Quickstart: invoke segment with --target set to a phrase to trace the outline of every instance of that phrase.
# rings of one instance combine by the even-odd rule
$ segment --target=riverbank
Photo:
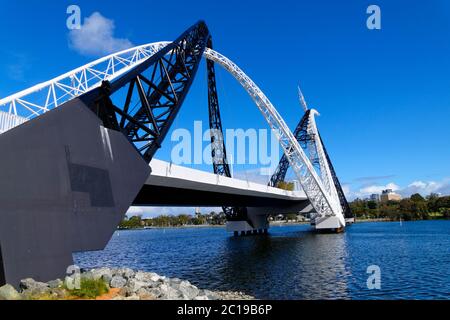
[[[174,229],[194,229],[215,228],[224,228],[227,226],[225,225],[184,225],[182,226],[154,226],[135,228],[118,228],[119,231],[134,230],[155,230]]]
[[[221,228],[226,228],[226,225],[185,225],[183,226],[153,226],[149,227],[133,228],[118,228],[118,231],[139,230],[154,230],[175,229],[199,229],[216,228],[220,229]],[[308,222],[275,222],[273,221],[269,223],[271,227],[286,226],[305,225],[310,223]]]
[[[150,227],[130,228],[118,228],[118,232],[119,231],[159,230],[184,229],[205,229],[218,228],[216,229],[226,228],[226,225],[186,225],[184,226],[164,226],[158,227],[154,226]],[[274,221],[270,221],[270,227],[296,226],[308,225],[311,223],[308,221],[294,222]],[[400,220],[385,218],[356,218],[355,223],[381,222],[399,222]],[[433,220],[442,221],[448,220],[449,219],[441,216],[437,216],[435,217],[431,217],[428,219],[402,220],[402,222],[415,221],[429,221]]]
[[[153,273],[132,270],[127,268],[101,268],[83,272],[78,276],[66,277],[65,281],[58,279],[44,283],[29,279],[22,280],[18,291],[10,285],[0,286],[0,300],[254,300],[254,297],[241,292],[231,292],[203,290],[191,284],[190,282],[175,278],[169,278]]]

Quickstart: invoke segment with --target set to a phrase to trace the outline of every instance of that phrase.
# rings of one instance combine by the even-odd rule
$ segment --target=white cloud
[[[350,198],[352,196],[351,187],[349,184],[343,184],[342,187],[343,191],[347,198]]]
[[[415,181],[399,192],[403,195],[408,196],[412,194],[419,193],[423,195],[428,195],[431,193],[439,193],[445,195],[450,194],[450,179],[445,179],[439,182],[433,181]]]
[[[369,186],[362,188],[359,190],[359,194],[365,195],[369,195],[377,193],[381,193],[382,191],[387,189],[391,189],[394,191],[396,191],[400,189],[400,187],[394,183],[390,183],[386,185],[375,185]]]
[[[91,16],[86,18],[82,27],[78,30],[71,30],[69,34],[69,44],[71,48],[83,55],[95,56],[99,56],[108,54],[132,47],[133,45],[130,40],[123,38],[118,38],[114,37],[115,25],[114,21],[104,17],[98,12],[94,12]]]
[[[356,198],[366,198],[373,194],[381,194],[382,191],[386,189],[391,189],[404,197],[408,197],[416,193],[426,196],[432,193],[436,193],[444,195],[450,195],[450,179],[444,179],[438,182],[434,181],[415,181],[411,183],[405,187],[401,187],[395,183],[392,182],[385,185],[373,185],[361,187],[354,192],[351,185],[344,185],[343,188],[346,195],[348,199],[353,200]]]

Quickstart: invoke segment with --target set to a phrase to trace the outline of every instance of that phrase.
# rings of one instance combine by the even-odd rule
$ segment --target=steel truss
[[[217,90],[215,66],[214,61],[207,59],[208,93],[209,120],[211,139],[211,147],[214,173],[218,175],[230,178],[232,177],[226,150],[222,124],[218,94]],[[247,218],[247,208],[243,207],[221,207],[226,216],[228,221],[246,221],[252,226],[252,222]],[[212,39],[210,37],[208,44],[208,49],[213,49]]]
[[[219,53],[209,49],[205,49],[205,57],[214,61],[222,66],[235,77],[237,81],[241,84],[254,101],[266,120],[270,127],[275,133],[284,152],[290,164],[298,178],[303,189],[308,197],[318,216],[323,217],[337,216],[342,226],[345,226],[345,220],[342,214],[342,210],[337,200],[326,189],[321,179],[317,174],[313,165],[284,121],[271,102],[254,82],[235,64],[230,60]]]
[[[315,170],[313,165],[284,121],[273,105],[256,84],[233,62],[219,53],[206,47],[210,35],[205,23],[197,23],[174,42],[160,42],[137,47],[103,58],[49,81],[0,100],[0,112],[8,113],[8,117],[0,117],[0,132],[4,132],[21,123],[38,116],[76,97],[82,97],[104,122],[108,126],[121,131],[130,139],[148,162],[159,147],[174,120],[195,76],[201,56],[218,63],[234,76],[252,98],[271,128],[275,133],[286,156],[316,212],[322,217],[337,216],[343,227],[345,223],[339,202],[330,190],[328,181],[324,183]],[[129,84],[127,95],[131,97],[123,104],[112,100],[114,93]],[[138,93],[139,99],[135,105],[131,99]],[[150,71],[150,75],[145,75],[145,71]]]
[[[311,110],[307,110],[305,115],[302,118],[295,130],[294,135],[296,139],[302,148],[305,152],[309,151],[313,145],[314,137],[308,132],[309,120]],[[285,181],[286,176],[287,172],[290,167],[290,164],[286,155],[284,153],[275,172],[271,178],[268,185],[271,187],[278,187],[280,183]],[[312,151],[309,158],[314,167],[320,170],[320,166],[319,161],[317,157],[317,152]]]
[[[121,131],[135,146],[146,161],[150,162],[154,155],[161,145],[181,107],[195,76],[208,40],[210,36],[206,25],[202,22],[192,27],[176,40],[159,51],[154,55],[122,76],[112,82],[104,81],[100,88],[95,89],[79,97],[103,120],[105,127]],[[114,93],[127,86],[125,103],[119,107],[112,101]]]
[[[294,135],[304,151],[310,150],[310,155],[310,159],[316,169],[320,171],[320,161],[318,157],[315,142],[316,141],[315,134],[311,129],[311,125],[315,125],[315,123],[310,125],[311,109],[307,109],[305,114],[294,131]],[[318,137],[322,146],[326,161],[329,166],[333,182],[338,194],[339,200],[345,219],[353,218],[353,214],[346,198],[339,180],[337,176],[333,165],[319,132]],[[287,172],[290,167],[289,161],[284,154],[278,166],[269,183],[269,186],[274,187],[278,187],[281,182],[285,181]]]
[[[0,133],[8,130],[14,127],[61,105],[66,102],[83,94],[95,88],[100,87],[103,81],[116,79],[155,54],[157,52],[169,44],[166,42],[157,42],[125,50],[102,58],[59,76],[51,80],[44,82],[0,100],[0,113],[7,114],[8,118],[0,119]]]
[[[319,138],[322,143],[327,162],[329,163],[331,173],[333,181],[334,184],[338,194],[339,200],[344,216],[346,219],[350,219],[354,218],[354,216],[347,200],[341,184],[338,178],[335,170],[328,153],[326,149],[320,134],[319,133]]]

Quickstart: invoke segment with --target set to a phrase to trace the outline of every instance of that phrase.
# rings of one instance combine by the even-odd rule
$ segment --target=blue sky
[[[303,115],[297,101],[296,85],[300,83],[310,105],[322,112],[318,124],[339,175],[350,197],[361,196],[389,185],[403,193],[435,191],[450,194],[450,124],[450,5],[447,0],[418,2],[398,0],[368,2],[359,0],[339,1],[194,1],[144,1],[130,0],[117,4],[105,1],[0,1],[0,75],[0,98],[73,69],[98,57],[104,48],[88,51],[70,44],[66,10],[69,4],[79,5],[84,19],[96,12],[114,22],[115,28],[109,40],[113,48],[116,43],[142,44],[157,41],[174,39],[189,26],[201,19],[206,21],[213,35],[216,49],[238,63],[262,89],[275,105],[292,129]],[[220,71],[218,77],[224,125],[231,128],[266,128],[265,122],[248,96],[226,72]],[[191,128],[194,120],[207,120],[205,71],[203,67],[174,126]],[[382,13],[382,30],[366,29],[366,8],[371,4],[379,5]],[[170,140],[157,156],[165,160],[170,154]],[[253,170],[251,166],[235,170]]]

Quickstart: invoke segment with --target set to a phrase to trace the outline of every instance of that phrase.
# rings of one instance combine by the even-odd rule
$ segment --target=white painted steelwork
[[[0,133],[8,130],[30,119],[38,116],[70,100],[99,86],[104,80],[113,81],[144,61],[169,44],[171,42],[157,42],[129,49],[108,56],[76,69],[61,76],[0,100],[0,111],[8,113],[9,117],[0,117]],[[325,179],[325,185],[314,169],[311,163],[285,122],[271,102],[254,82],[233,62],[218,52],[207,48],[204,53],[204,57],[218,63],[235,77],[252,98],[263,115],[270,127],[275,133],[288,159],[304,190],[319,217],[338,217],[343,227],[345,223],[339,201],[326,185],[330,184]]]
[[[338,194],[333,178],[329,164],[326,157],[315,119],[316,115],[320,115],[316,110],[312,109],[310,113],[308,125],[308,129],[310,136],[314,137],[314,141],[316,156],[319,160],[321,179],[324,185],[326,190],[331,196],[332,201],[334,201],[333,206],[340,207],[340,203]],[[341,215],[336,215],[342,224],[345,225],[345,219],[341,210]]]
[[[323,183],[313,167],[310,161],[285,122],[271,102],[260,89],[239,67],[226,57],[215,51],[208,49],[205,52],[205,57],[214,61],[219,64],[232,74],[244,88],[252,98],[256,104],[271,128],[275,133],[289,161],[293,170],[297,176],[305,192],[318,215],[322,217],[330,217],[337,216],[343,228],[345,225],[345,221],[337,196],[336,198],[326,190]]]
[[[124,74],[147,59],[166,46],[168,42],[157,42],[125,50],[102,58],[71,71],[51,80],[44,82],[0,100],[0,111],[11,115],[8,119],[0,118],[0,133],[8,130],[28,120],[44,113],[101,85],[102,81],[115,79]]]
[[[0,134],[23,123],[27,121],[27,119],[13,114],[1,111],[0,112]]]
[[[306,200],[307,198],[305,194],[302,190],[298,191],[289,191],[276,188],[270,187],[265,184],[261,184],[243,180],[221,176],[215,174],[181,166],[153,158],[149,165],[153,170],[146,183],[147,185],[168,187],[172,187],[209,192],[212,191],[241,196],[248,196],[263,197],[281,200],[291,200],[292,202]]]

